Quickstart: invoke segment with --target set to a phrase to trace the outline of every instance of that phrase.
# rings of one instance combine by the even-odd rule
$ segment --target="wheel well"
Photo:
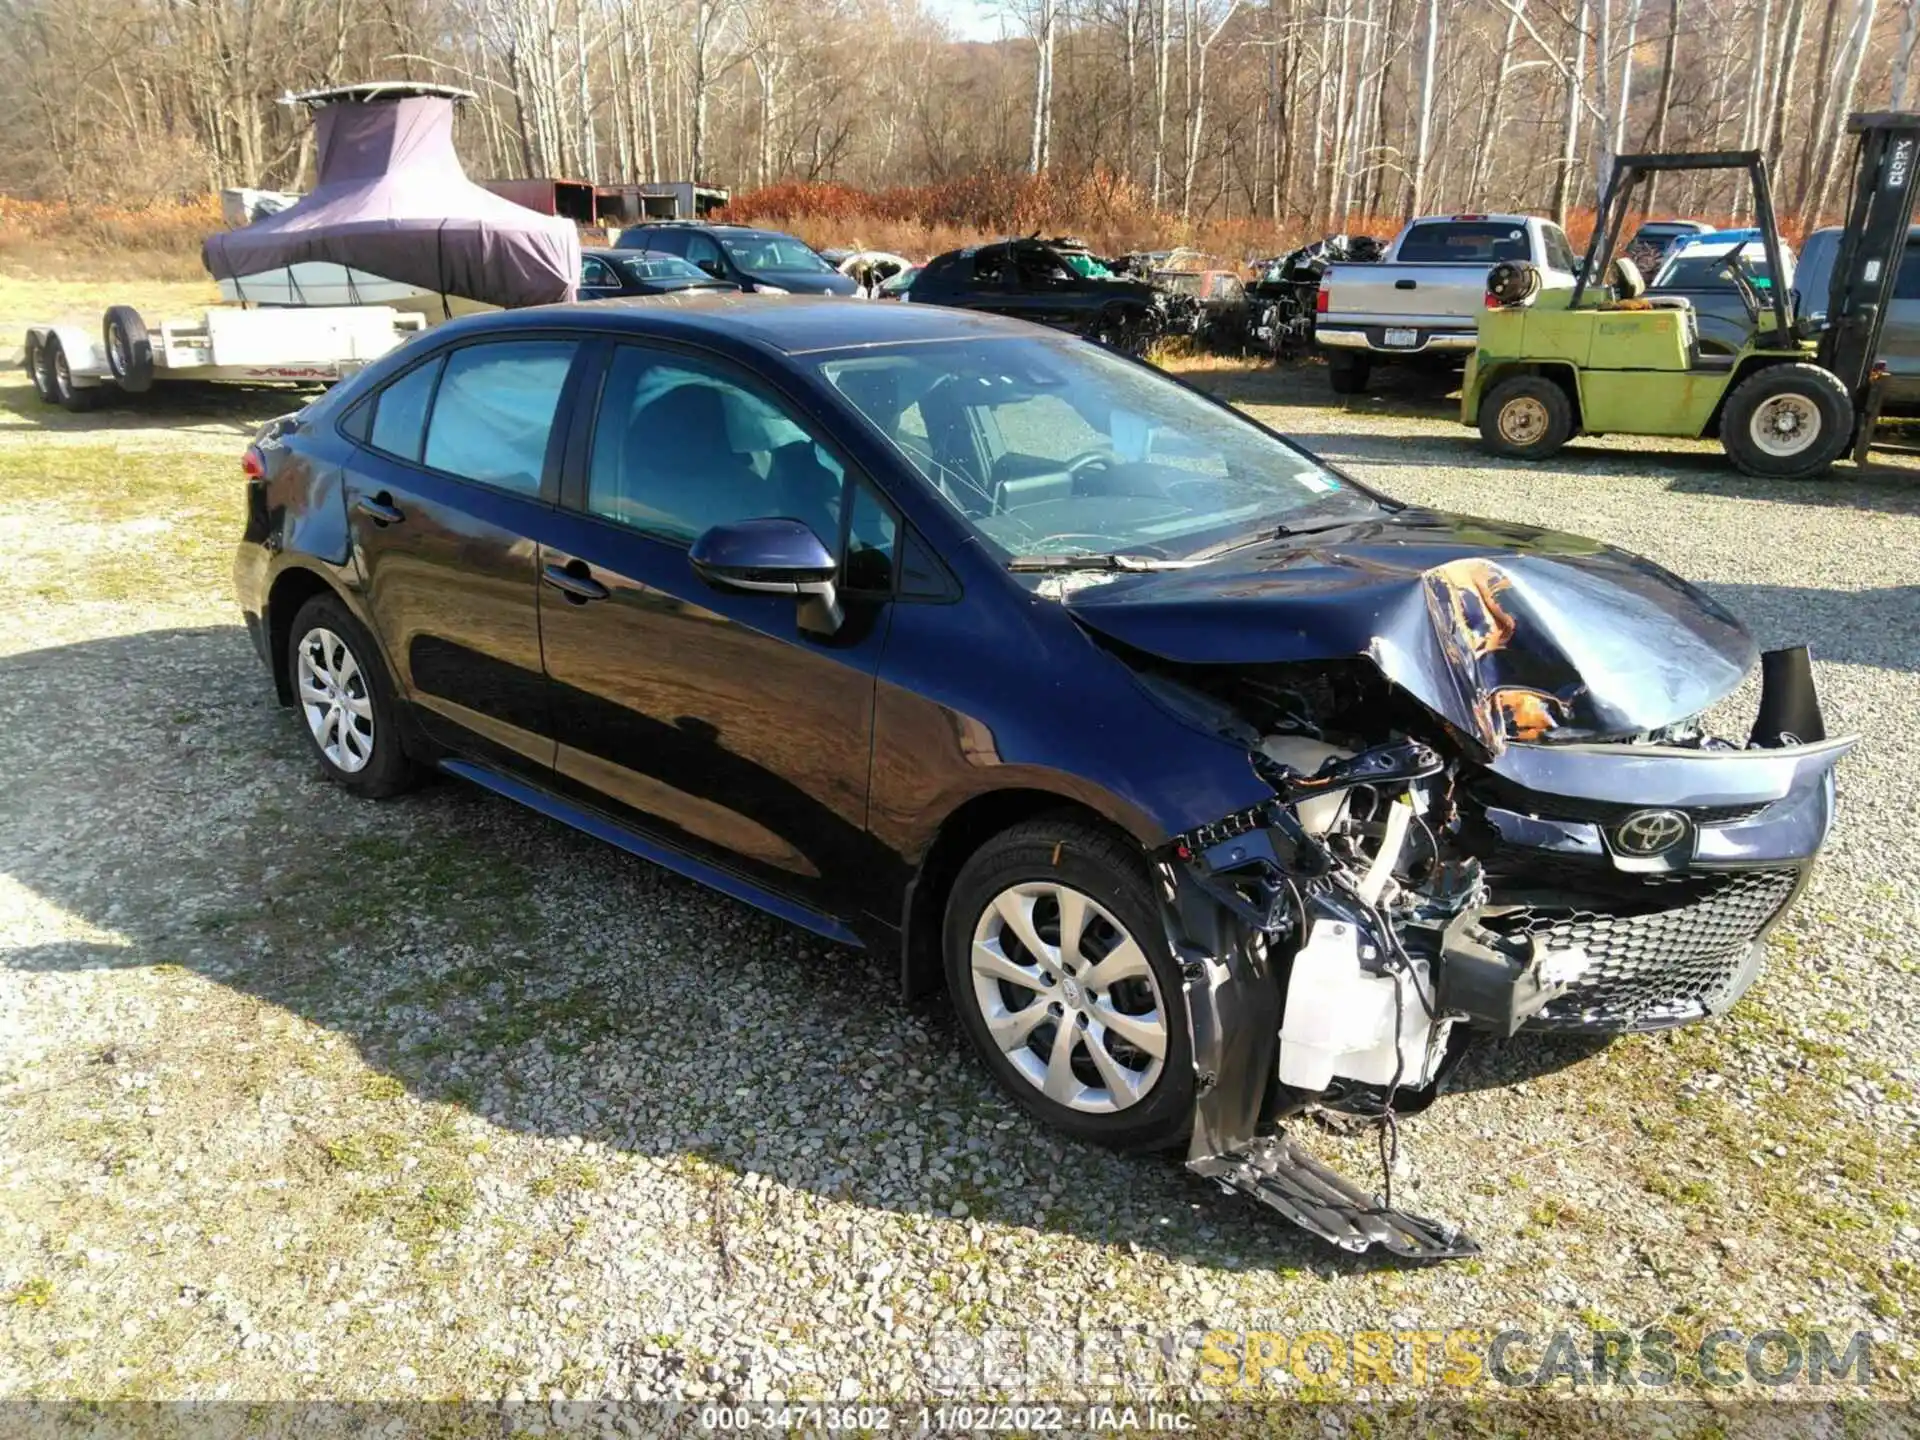
[[[335,593],[332,586],[315,572],[296,567],[283,571],[272,583],[265,606],[270,652],[270,661],[275,688],[282,705],[290,705],[293,700],[292,679],[287,668],[287,652],[291,637],[292,622],[299,610],[315,595]]]
[[[942,930],[948,898],[961,867],[992,837],[1022,822],[1053,811],[1113,833],[1124,833],[1093,808],[1046,790],[1013,789],[988,793],[968,800],[946,818],[922,859],[908,893],[902,935],[902,985],[904,997],[912,1001],[935,991],[942,986]]]
[[[1551,362],[1513,362],[1496,366],[1480,378],[1480,404],[1484,405],[1486,399],[1499,384],[1521,375],[1536,375],[1552,380],[1566,395],[1571,408],[1575,431],[1584,427],[1578,384],[1571,365]]]

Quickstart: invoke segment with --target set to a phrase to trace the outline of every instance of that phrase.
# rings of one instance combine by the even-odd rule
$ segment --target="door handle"
[[[1409,278],[1395,280],[1395,288],[1398,290],[1412,290],[1417,289],[1417,281]]]
[[[398,523],[404,520],[404,514],[393,502],[389,492],[383,491],[372,497],[361,496],[355,508],[381,526]]]
[[[591,601],[608,598],[610,592],[606,586],[593,579],[586,563],[577,559],[568,562],[564,565],[552,564],[545,567],[542,577],[545,583],[561,591],[568,602],[575,604],[585,604]]]

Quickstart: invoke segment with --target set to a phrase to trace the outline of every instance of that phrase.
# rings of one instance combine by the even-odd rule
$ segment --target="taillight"
[[[1503,308],[1500,300],[1489,290],[1483,295],[1484,308],[1491,310]]]
[[[1330,290],[1324,280],[1316,292],[1316,314],[1324,314],[1329,312],[1330,304]]]
[[[265,466],[264,459],[257,446],[249,445],[243,455],[242,462],[243,474],[250,479],[260,479],[265,477]]]

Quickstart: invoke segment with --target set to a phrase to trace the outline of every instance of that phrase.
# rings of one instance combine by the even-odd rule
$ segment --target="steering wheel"
[[[1118,456],[1110,447],[1093,447],[1074,456],[1067,461],[1064,468],[1071,479],[1077,483],[1082,474],[1097,467],[1110,470],[1121,462]]]
[[[1743,253],[1745,241],[1721,258],[1713,268],[1715,272],[1726,274],[1732,281],[1751,325],[1757,326],[1764,308],[1747,261]]]

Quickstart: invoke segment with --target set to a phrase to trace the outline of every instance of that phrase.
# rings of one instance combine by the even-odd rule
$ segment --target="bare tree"
[[[1418,118],[1412,156],[1406,213],[1409,218],[1421,212],[1425,203],[1435,84],[1435,67],[1441,22],[1439,0],[1427,0],[1417,111]]]

